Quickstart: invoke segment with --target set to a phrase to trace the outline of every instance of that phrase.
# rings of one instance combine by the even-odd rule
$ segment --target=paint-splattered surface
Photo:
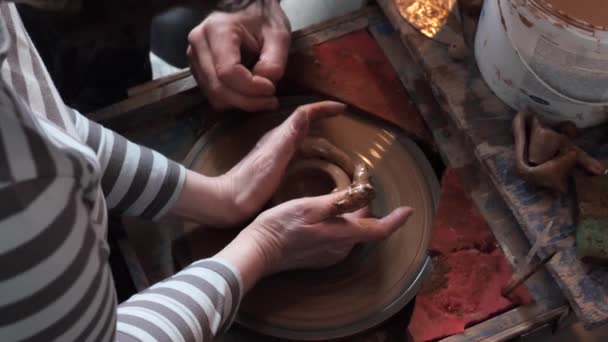
[[[455,62],[449,58],[446,46],[429,40],[414,30],[396,12],[390,0],[378,0],[393,24],[399,29],[403,41],[431,84],[434,94],[444,111],[449,114],[448,119],[464,134],[471,149],[512,211],[527,237],[533,242],[550,220],[554,221],[550,243],[561,251],[548,266],[552,274],[576,313],[586,326],[591,327],[608,322],[608,269],[586,265],[579,261],[576,255],[573,215],[574,205],[574,190],[566,195],[561,195],[529,185],[516,174],[510,127],[514,112],[495,96],[482,80],[471,52],[464,63]],[[600,127],[584,133],[580,142],[582,146],[596,155],[605,158],[608,154],[608,135],[605,134],[607,127]],[[475,31],[465,29],[475,20],[464,15],[465,33]],[[508,77],[498,71],[496,76],[508,83]],[[545,256],[547,251],[541,248],[538,255]]]
[[[454,169],[447,169],[443,176],[441,193],[430,245],[430,252],[433,257],[434,269],[431,278],[427,281],[418,294],[412,320],[408,328],[415,341],[434,341],[442,337],[463,333],[466,328],[517,306],[529,303],[532,299],[527,289],[523,286],[519,287],[511,300],[501,296],[501,288],[507,284],[513,273],[511,266],[499,246],[485,220],[470,197],[466,193],[459,177]]]

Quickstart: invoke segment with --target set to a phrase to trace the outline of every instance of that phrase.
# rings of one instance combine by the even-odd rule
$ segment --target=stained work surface
[[[604,266],[608,266],[608,176],[593,177],[580,172],[575,175],[575,184],[577,196],[578,215],[577,234],[576,232],[577,254],[582,260]]]
[[[426,38],[414,30],[402,19],[390,0],[378,0],[391,22],[400,32],[402,40],[430,82],[436,98],[450,121],[466,136],[467,143],[514,215],[529,240],[533,242],[551,220],[553,220],[552,236],[549,243],[560,252],[549,264],[548,268],[577,315],[588,328],[608,323],[608,268],[588,265],[580,261],[576,252],[575,199],[573,187],[567,194],[562,195],[528,184],[517,174],[510,125],[515,113],[493,94],[482,79],[472,54],[464,63],[455,62],[450,58],[446,47]],[[577,142],[580,146],[597,157],[608,158],[608,137],[605,133],[608,127],[598,127],[584,132]],[[476,18],[464,15],[465,32],[475,32],[466,28],[475,26]],[[548,250],[541,248],[538,254],[541,258],[547,255]]]
[[[513,273],[510,264],[498,246],[490,229],[474,203],[466,194],[459,178],[453,169],[449,169],[444,173],[438,210],[434,225],[430,249],[433,256],[434,272],[418,294],[413,317],[409,329],[415,341],[433,341],[440,338],[463,332],[465,328],[508,310],[518,305],[530,303],[532,299],[525,286],[518,288],[512,301],[501,296],[501,289],[509,280]]]
[[[326,43],[320,44],[307,51],[294,54],[290,56],[287,74],[289,80],[303,87],[338,99],[373,114],[381,117],[399,126],[414,137],[429,145],[433,144],[431,135],[425,124],[423,119],[404,88],[387,58],[374,40],[366,30],[351,33]]]

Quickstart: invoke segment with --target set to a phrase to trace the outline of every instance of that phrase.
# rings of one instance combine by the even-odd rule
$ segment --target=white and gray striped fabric
[[[1,70],[0,93],[0,341],[209,341],[228,327],[233,320],[242,295],[242,288],[238,270],[222,260],[210,259],[197,262],[181,272],[117,306],[112,277],[108,263],[109,250],[106,240],[108,210],[121,214],[153,219],[160,217],[173,206],[183,186],[186,171],[182,166],[153,151],[130,142],[121,136],[93,122],[64,105],[22,24],[14,4],[0,1],[0,56]],[[28,3],[50,7],[60,7],[69,1],[35,0]]]

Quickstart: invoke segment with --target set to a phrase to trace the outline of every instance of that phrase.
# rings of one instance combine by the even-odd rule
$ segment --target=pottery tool
[[[258,284],[243,300],[236,321],[254,331],[283,339],[296,340],[316,340],[337,339],[354,335],[378,325],[402,309],[413,297],[430,269],[430,260],[427,255],[436,203],[438,184],[433,170],[419,148],[398,129],[365,115],[347,113],[341,116],[329,118],[313,123],[309,135],[316,137],[322,137],[349,155],[355,165],[364,164],[370,171],[377,197],[369,205],[372,216],[383,216],[395,207],[405,205],[415,207],[416,212],[405,225],[385,241],[357,246],[345,261],[326,269],[291,271],[269,277]],[[191,151],[185,162],[192,169],[210,176],[220,175],[228,170],[247,154],[261,136],[284,120],[300,104],[319,101],[315,98],[288,99],[280,111],[250,116],[229,116],[201,138]],[[210,256],[223,247],[237,233],[215,230],[204,230],[197,228],[188,236],[188,248],[194,259]],[[339,179],[335,174],[299,180],[305,183],[311,181]],[[325,192],[331,192],[335,184],[326,185]]]
[[[552,258],[558,253],[555,251],[543,258],[539,261],[526,264],[524,268],[517,272],[505,286],[501,292],[504,297],[506,297],[514,290],[520,285],[524,283],[528,279],[538,271],[545,265],[552,260]]]
[[[545,257],[534,263],[534,259],[539,248],[546,245],[550,237],[550,231],[553,225],[553,221],[550,221],[537,238],[535,242],[528,253],[523,267],[522,267],[514,274],[510,280],[501,291],[502,295],[506,297],[514,290],[532,276],[553,258],[557,252],[555,251],[550,253]]]
[[[608,265],[608,175],[596,176],[591,176],[580,172],[575,175],[575,185],[577,197],[578,213],[578,220],[576,236],[576,241],[577,255],[585,262],[602,265]]]

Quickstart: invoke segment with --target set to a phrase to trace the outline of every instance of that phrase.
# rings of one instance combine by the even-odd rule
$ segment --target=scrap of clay
[[[448,49],[448,53],[450,57],[454,60],[459,61],[463,61],[468,55],[468,47],[464,41],[464,39],[454,42],[451,43]]]
[[[577,163],[590,172],[597,175],[605,173],[607,169],[601,162],[589,156],[586,152],[579,148],[567,137],[545,127],[534,114],[527,112],[520,112],[514,119],[512,125],[515,142],[515,149],[517,168],[519,174],[528,181],[535,184],[563,192],[567,192],[567,184],[568,178]]]
[[[353,212],[366,206],[375,198],[375,188],[371,185],[369,172],[364,164],[358,164],[355,168],[353,182],[349,187],[342,198],[335,202],[334,204],[336,215]]]
[[[560,149],[564,146],[566,137],[544,126],[536,116],[534,116],[531,121],[531,126],[529,135],[528,158],[528,163],[535,165],[540,165],[556,157],[560,153]]]

